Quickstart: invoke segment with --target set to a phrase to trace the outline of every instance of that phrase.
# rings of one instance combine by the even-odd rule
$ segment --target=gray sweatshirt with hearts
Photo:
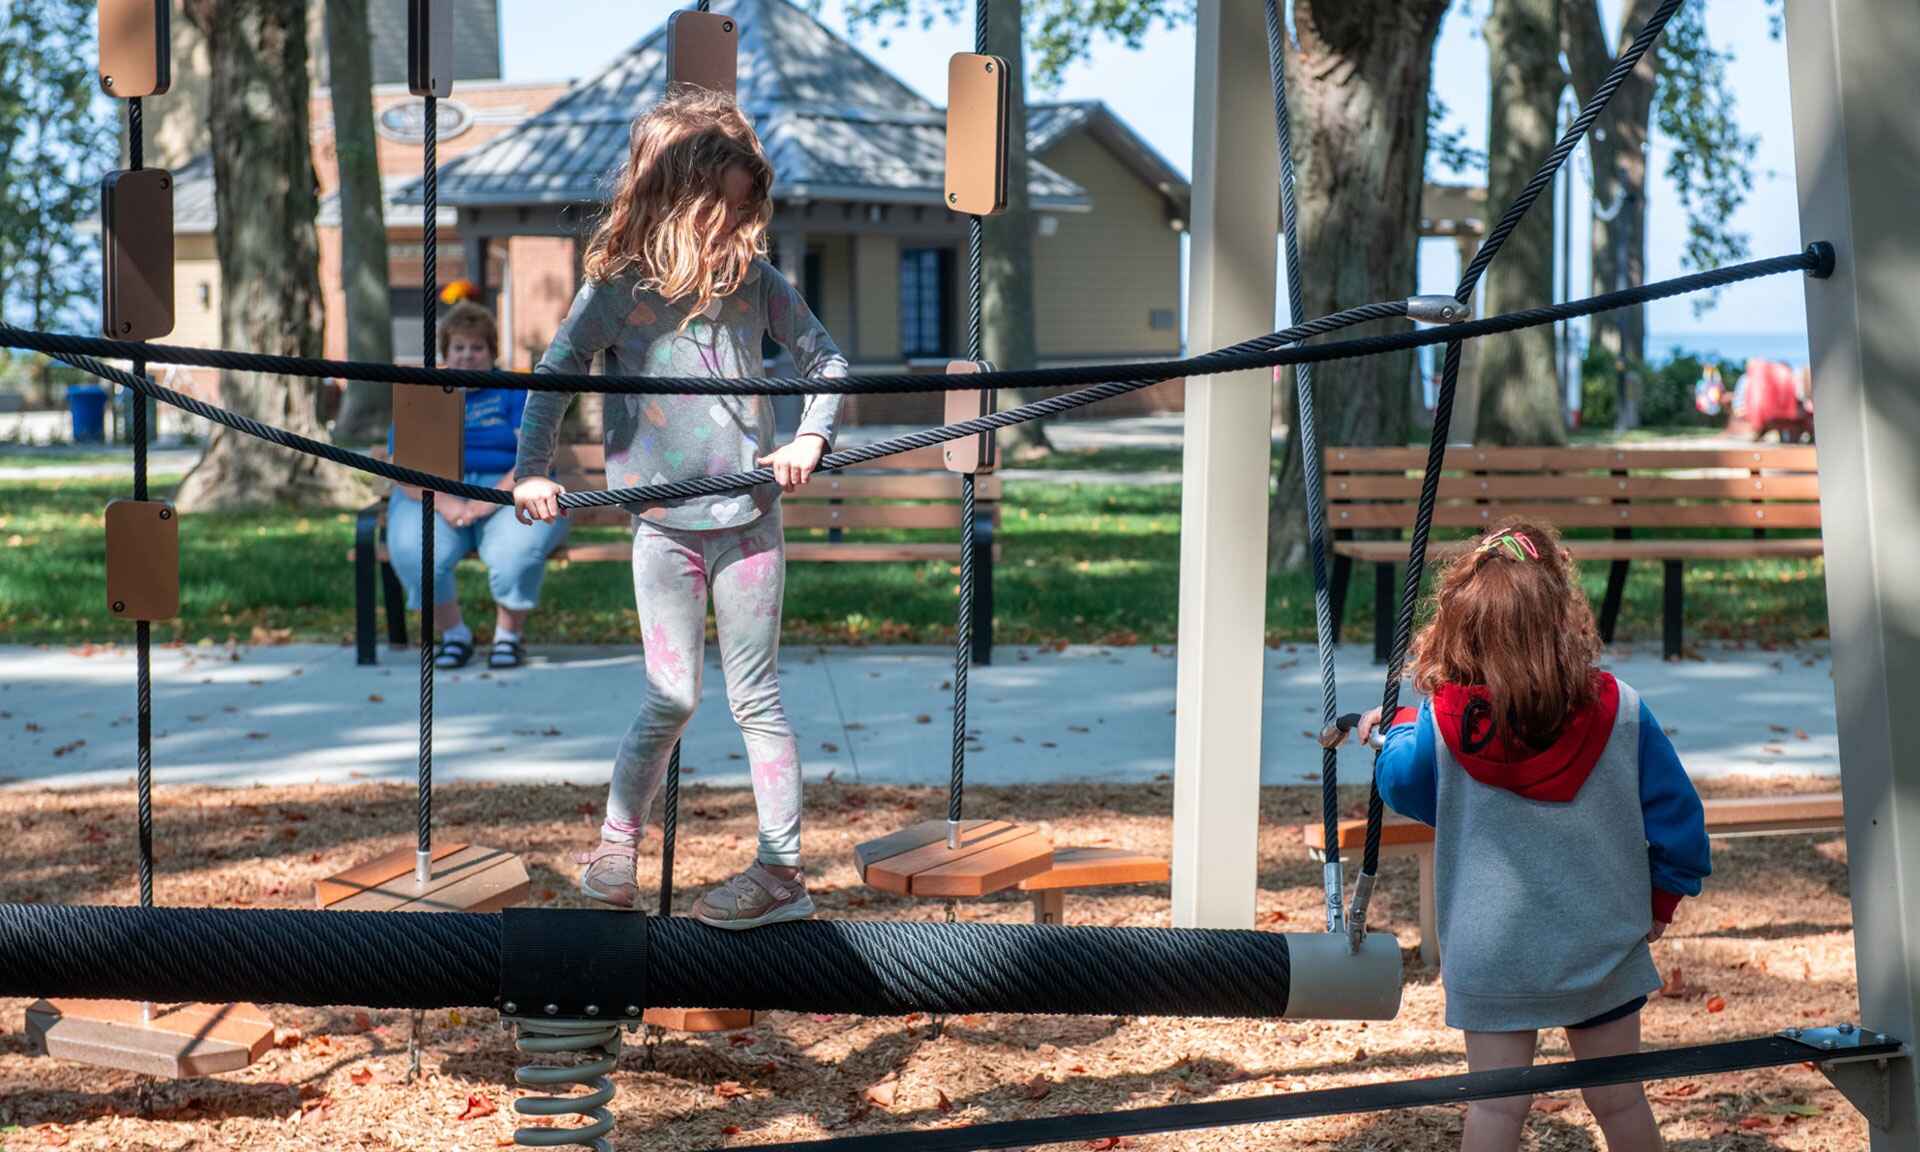
[[[587,373],[598,353],[606,353],[608,374],[723,378],[763,376],[762,335],[769,335],[790,353],[801,376],[826,378],[846,375],[847,362],[794,287],[765,260],[755,260],[744,285],[681,328],[691,302],[677,303],[638,288],[635,276],[584,284],[535,372]],[[634,487],[751,470],[777,446],[771,401],[768,396],[606,395],[603,432],[608,487]],[[634,514],[666,527],[690,530],[737,529],[760,518],[775,505],[780,489],[770,482],[752,490],[627,507]],[[515,479],[548,475],[571,394],[536,392],[529,395],[520,430]],[[797,434],[815,434],[832,443],[840,395],[808,395]]]

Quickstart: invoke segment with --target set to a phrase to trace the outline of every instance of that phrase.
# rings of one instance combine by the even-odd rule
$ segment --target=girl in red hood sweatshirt
[[[1432,617],[1413,647],[1414,684],[1426,700],[1418,709],[1401,709],[1389,725],[1374,769],[1383,798],[1394,810],[1435,827],[1435,881],[1447,1023],[1464,1031],[1472,1070],[1531,1065],[1540,1028],[1564,1027],[1576,1059],[1637,1052],[1640,1042],[1639,1010],[1661,983],[1648,948],[1711,869],[1701,803],[1663,730],[1632,688],[1595,667],[1602,645],[1571,559],[1551,529],[1517,521],[1498,528],[1447,569],[1439,581]],[[1636,1083],[1583,1092],[1612,1152],[1656,1151],[1663,1145],[1643,1090]],[[1462,1144],[1464,1152],[1512,1152],[1519,1144],[1530,1101],[1520,1097],[1470,1104]],[[1377,709],[1360,725],[1362,741],[1380,721]]]

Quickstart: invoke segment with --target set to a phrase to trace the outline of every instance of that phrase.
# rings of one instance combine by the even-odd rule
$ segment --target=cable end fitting
[[[1430,294],[1409,297],[1406,302],[1408,318],[1420,323],[1435,324],[1453,324],[1463,322],[1471,318],[1471,308],[1449,295]]]
[[[1835,270],[1837,258],[1836,250],[1829,241],[1816,241],[1808,245],[1805,253],[1815,262],[1806,272],[1811,279],[1829,279]]]

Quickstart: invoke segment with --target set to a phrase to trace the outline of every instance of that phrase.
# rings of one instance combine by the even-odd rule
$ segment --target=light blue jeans
[[[467,554],[477,552],[488,571],[491,593],[498,606],[519,612],[536,608],[548,555],[566,538],[569,522],[564,516],[550,523],[521,524],[509,505],[484,518],[461,528],[435,514],[434,587],[436,605],[448,604],[456,600],[455,567]],[[422,503],[396,488],[388,504],[387,541],[390,561],[406,592],[409,611],[420,607]],[[498,475],[467,474],[467,483],[486,485],[498,479]]]

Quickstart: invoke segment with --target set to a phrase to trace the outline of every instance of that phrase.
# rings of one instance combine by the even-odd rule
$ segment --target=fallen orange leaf
[[[742,1130],[740,1126],[736,1125],[727,1125],[721,1129],[721,1134],[725,1136],[735,1136],[741,1134]]]
[[[1709,997],[1706,1003],[1706,1008],[1709,1013],[1718,1013],[1724,1011],[1726,1004],[1724,998],[1718,995]]]
[[[456,1119],[464,1121],[481,1118],[495,1113],[497,1108],[490,1098],[480,1095],[472,1094],[468,1096],[466,1109]]]
[[[715,1085],[715,1094],[724,1099],[731,1099],[747,1095],[748,1091],[740,1082],[733,1080],[726,1080]]]
[[[864,1094],[866,1099],[873,1104],[883,1108],[891,1108],[895,1100],[897,1089],[897,1083],[892,1081],[885,1081],[873,1085],[867,1088]]]
[[[357,1086],[364,1086],[370,1083],[374,1077],[370,1069],[363,1067],[354,1070],[349,1074],[351,1082]]]

